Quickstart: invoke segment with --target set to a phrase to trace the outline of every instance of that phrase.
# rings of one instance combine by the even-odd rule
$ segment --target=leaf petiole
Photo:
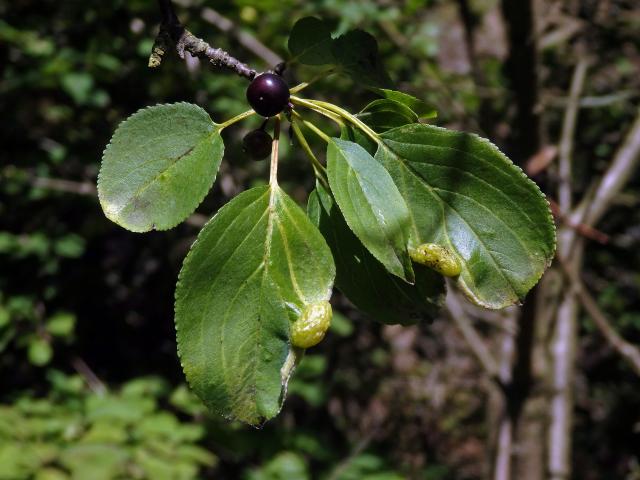
[[[329,143],[331,142],[331,138],[325,133],[316,126],[313,123],[306,120],[302,120],[302,122],[306,127],[310,129],[326,142]]]
[[[336,114],[345,119],[361,130],[377,144],[381,144],[382,143],[378,135],[368,126],[349,112],[331,103],[315,100],[308,100],[308,102]]]
[[[218,125],[218,130],[221,131],[225,128],[249,117],[254,114],[255,114],[255,110],[249,110],[235,116],[228,120]]]
[[[356,117],[347,111],[331,103],[308,99],[303,99],[295,96],[291,96],[291,101],[296,104],[309,108],[335,121],[342,126],[343,124],[341,119],[345,119],[361,130],[374,141],[378,145],[382,144],[381,140],[375,132],[369,127]]]
[[[330,119],[336,123],[341,127],[343,127],[344,123],[340,117],[334,113],[321,107],[315,105],[309,101],[295,96],[291,96],[291,100],[295,105],[299,105],[310,109]]]
[[[303,133],[298,125],[298,121],[302,120],[301,116],[297,112],[293,112],[293,116],[291,124],[294,132],[303,150],[309,159],[316,177],[322,184],[325,188],[329,189],[328,181],[326,177],[326,170],[311,149]]]
[[[277,115],[274,119],[274,126],[271,157],[270,170],[269,184],[273,187],[277,186],[278,153],[279,147],[280,121],[280,115]]]

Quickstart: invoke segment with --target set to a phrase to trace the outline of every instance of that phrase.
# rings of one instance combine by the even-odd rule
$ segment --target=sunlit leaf
[[[256,425],[276,415],[280,410],[289,377],[296,359],[296,352],[290,347],[289,334],[290,325],[308,304],[329,299],[335,273],[331,253],[323,237],[297,205],[278,186],[264,186],[245,191],[222,208],[202,230],[184,263],[176,292],[176,328],[181,361],[188,380],[194,391],[209,407],[225,416]]]
[[[411,220],[410,246],[415,247],[424,243],[435,243],[445,247],[458,257],[462,265],[462,272],[456,281],[473,302],[489,308],[500,308],[522,301],[527,292],[535,285],[551,261],[555,251],[555,230],[548,203],[536,185],[490,142],[477,136],[422,124],[412,124],[386,132],[381,135],[383,142],[375,156],[390,173],[409,207]]]
[[[183,103],[168,105],[159,105],[141,110],[130,117],[118,127],[104,153],[98,184],[99,199],[106,216],[114,222],[131,231],[142,232],[154,229],[161,230],[172,228],[191,214],[204,198],[214,181],[223,155],[224,147],[219,128],[204,110],[195,105]]]

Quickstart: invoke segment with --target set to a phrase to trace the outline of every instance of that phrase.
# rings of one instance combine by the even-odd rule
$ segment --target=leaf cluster
[[[309,158],[317,187],[309,196],[306,214],[278,184],[279,128],[284,113],[275,118],[269,185],[251,188],[232,199],[204,226],[183,264],[176,290],[175,317],[179,354],[189,384],[208,407],[226,417],[258,425],[279,413],[291,374],[304,352],[292,338],[293,327],[312,305],[329,301],[334,283],[359,308],[380,322],[407,324],[435,318],[445,296],[445,273],[474,303],[487,308],[502,308],[522,301],[550,263],[555,251],[555,231],[547,202],[536,185],[489,141],[472,134],[444,129],[424,123],[436,115],[433,108],[413,96],[387,88],[374,37],[356,30],[334,39],[325,24],[314,18],[304,18],[294,25],[288,45],[295,60],[312,65],[334,64],[380,96],[355,115],[335,104],[291,95],[295,110],[286,114],[297,140]],[[143,108],[120,125],[105,150],[98,183],[99,200],[107,217],[133,232],[168,229],[185,220],[198,206],[213,184],[225,151],[221,131],[254,114],[253,110],[216,124],[201,107],[182,103]],[[340,127],[340,137],[332,136],[307,118],[306,113],[319,114]],[[311,149],[304,134],[310,131],[326,143],[326,166]],[[292,89],[295,94],[308,86],[308,82]]]

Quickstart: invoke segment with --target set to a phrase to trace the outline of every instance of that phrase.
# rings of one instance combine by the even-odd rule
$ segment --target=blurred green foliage
[[[165,380],[151,377],[134,379],[126,383],[116,392],[106,392],[103,385],[94,385],[94,392],[87,389],[83,379],[79,375],[69,376],[55,370],[49,370],[50,393],[44,398],[34,398],[27,392],[16,397],[11,405],[0,406],[0,478],[4,480],[34,479],[59,480],[71,478],[84,479],[192,479],[197,477],[202,466],[213,467],[217,461],[216,457],[196,443],[206,434],[203,426],[194,423],[192,417],[182,422],[175,413],[158,405],[161,400],[166,402],[169,393]]]

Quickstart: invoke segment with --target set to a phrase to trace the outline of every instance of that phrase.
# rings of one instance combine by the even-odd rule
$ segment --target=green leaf
[[[256,425],[276,415],[281,407],[288,379],[296,359],[296,352],[289,345],[289,327],[307,304],[330,299],[335,267],[327,243],[301,210],[278,186],[262,186],[243,192],[222,208],[202,230],[184,262],[176,292],[176,325],[179,350],[184,371],[193,390],[209,407],[225,416]]]
[[[61,79],[61,83],[62,89],[70,95],[76,104],[83,105],[87,103],[90,97],[94,84],[94,79],[89,73],[83,72],[71,72],[63,75]]]
[[[462,290],[477,304],[489,308],[500,308],[522,301],[526,294],[537,282],[553,258],[555,251],[555,230],[548,203],[538,187],[517,167],[489,141],[474,135],[421,124],[414,124],[388,131],[380,136],[383,142],[375,156],[388,170],[405,199],[411,214],[410,246],[415,247],[424,243],[436,243],[448,249],[461,260],[462,271],[457,281]]]
[[[380,88],[375,88],[374,91],[386,99],[401,103],[409,108],[421,119],[431,119],[437,117],[437,110],[431,105],[411,95],[399,91]]]
[[[29,341],[28,348],[28,357],[30,362],[34,365],[39,366],[43,366],[49,363],[53,355],[52,347],[48,341],[39,337],[34,337]]]
[[[328,143],[327,156],[327,169],[329,184],[338,205],[343,214],[347,224],[373,256],[385,266],[388,271],[410,283],[414,282],[414,274],[407,248],[409,236],[410,220],[409,210],[403,198],[388,172],[361,146],[349,141],[334,138]]]
[[[376,39],[370,34],[361,30],[352,30],[334,40],[331,47],[332,52],[337,64],[343,68],[356,82],[375,87],[390,87],[392,82],[383,66],[378,54],[378,47]]]
[[[69,313],[61,312],[55,314],[47,320],[46,329],[51,335],[59,337],[67,337],[72,334],[75,327],[76,319],[75,315]]]
[[[73,478],[91,478],[97,480],[107,480],[115,478],[124,473],[129,456],[126,450],[119,446],[104,444],[77,444],[70,446],[63,451],[59,460],[60,464],[70,470]]]
[[[223,155],[224,147],[219,128],[204,110],[195,105],[184,103],[159,105],[138,111],[119,126],[104,152],[98,183],[98,192],[101,205],[107,217],[124,228],[136,232],[145,232],[153,229],[162,230],[172,228],[193,212],[203,199],[213,184]]]
[[[278,454],[262,467],[249,472],[247,478],[249,480],[307,480],[311,478],[305,461],[303,457],[297,453],[284,451]]]
[[[405,105],[396,101],[387,99],[378,99],[368,104],[357,116],[378,133],[382,132],[405,125],[418,122],[418,115]]]
[[[420,265],[414,265],[416,279],[414,285],[410,285],[387,272],[383,265],[374,258],[348,227],[340,211],[328,192],[320,185],[309,195],[308,213],[313,223],[320,229],[331,249],[336,263],[336,287],[340,289],[355,306],[376,320],[388,324],[410,324],[435,318],[444,301],[445,291],[445,284],[442,276]],[[340,316],[335,312],[333,325]]]
[[[321,65],[334,63],[335,59],[331,51],[332,38],[329,26],[323,21],[315,17],[304,17],[296,22],[293,27],[288,42],[288,47],[295,60],[307,65]]]
[[[54,252],[58,255],[69,258],[79,258],[85,251],[85,239],[75,234],[68,234],[58,239],[54,242]]]

